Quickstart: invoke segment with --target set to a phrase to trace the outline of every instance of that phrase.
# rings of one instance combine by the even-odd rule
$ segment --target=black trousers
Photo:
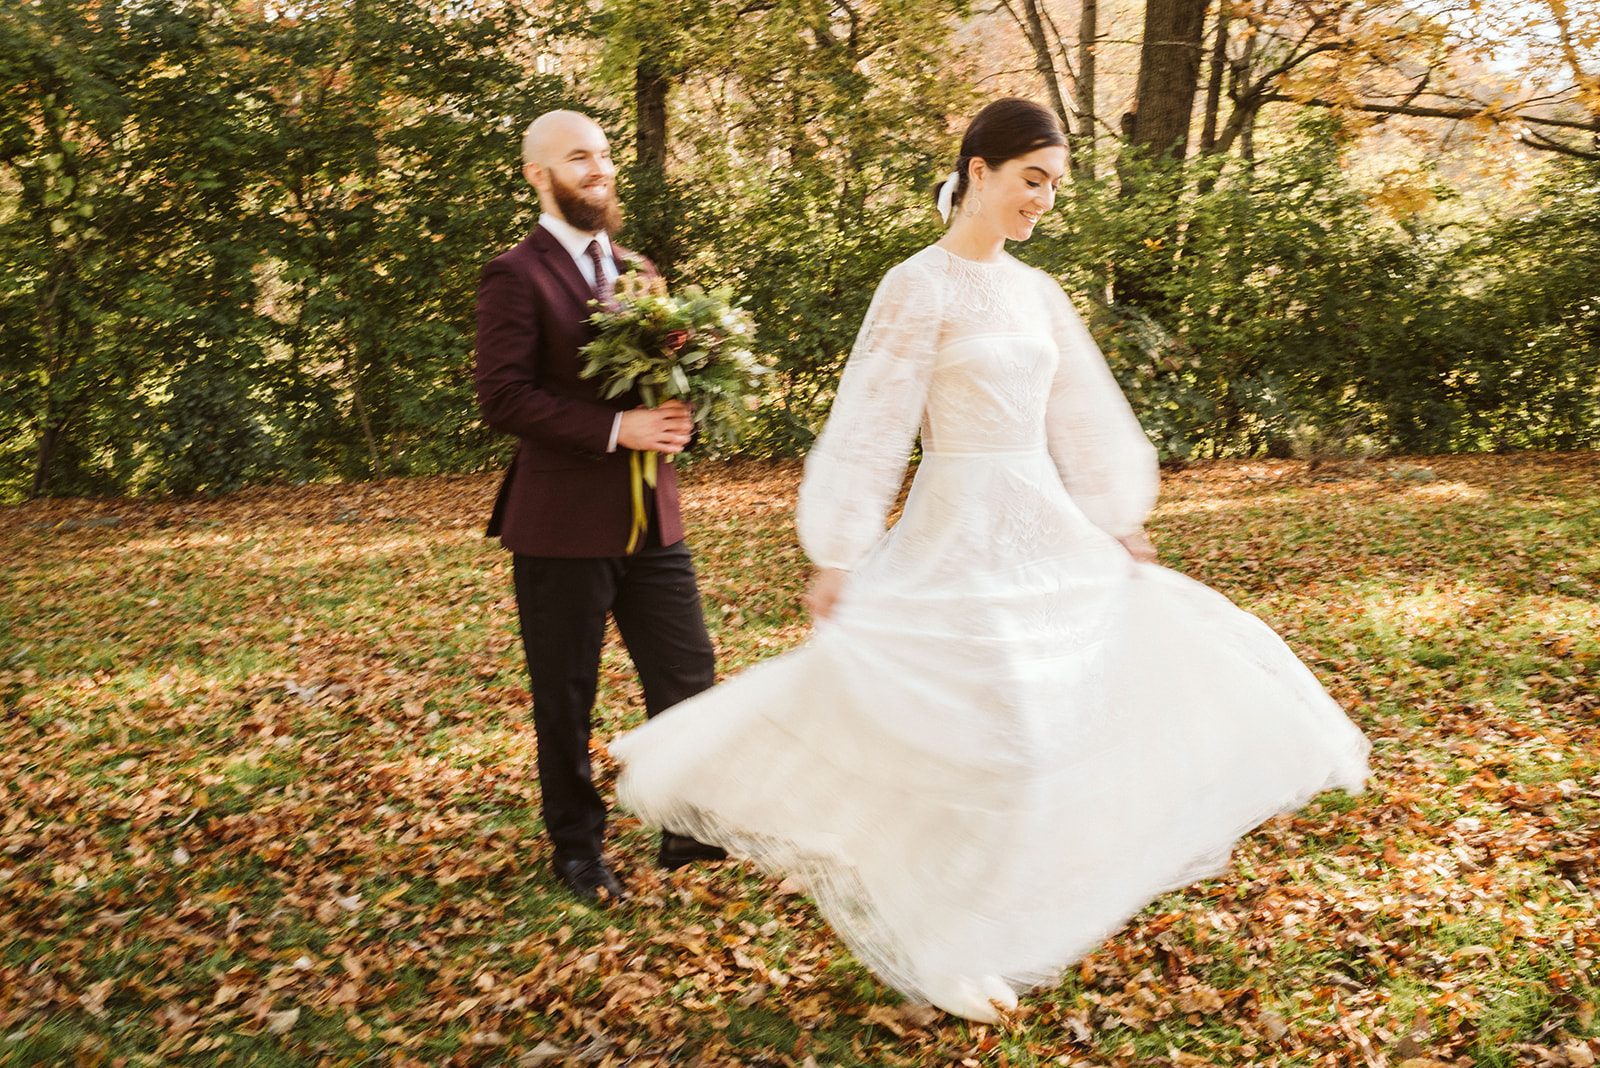
[[[714,652],[703,617],[693,564],[686,542],[660,547],[652,529],[650,543],[635,555],[609,558],[556,558],[513,555],[513,571],[523,645],[530,675],[544,820],[558,860],[600,856],[607,808],[593,783],[589,752],[591,721],[607,614],[613,617],[642,684],[647,716],[652,716],[711,686],[715,680]]]

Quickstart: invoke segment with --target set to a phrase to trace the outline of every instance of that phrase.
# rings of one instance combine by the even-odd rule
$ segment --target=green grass
[[[652,868],[653,834],[619,813],[611,843],[637,894],[629,909],[591,909],[565,896],[549,877],[507,558],[478,532],[496,484],[491,477],[246,492],[211,502],[59,501],[0,509],[0,702],[0,1065],[513,1065],[556,1047],[574,1064],[775,1065],[1357,1065],[1416,1057],[1486,1066],[1574,1063],[1576,1043],[1600,1044],[1595,1018],[1600,868],[1600,458],[1425,458],[1434,480],[1388,478],[1386,462],[1306,469],[1290,462],[1224,464],[1169,474],[1151,532],[1167,563],[1216,587],[1278,628],[1374,740],[1374,781],[1362,797],[1329,794],[1241,841],[1230,873],[1158,900],[1053,987],[1029,994],[1011,1025],[990,1028],[907,1011],[836,942],[805,898],[733,864],[663,875]],[[799,642],[805,563],[790,525],[798,468],[698,465],[688,471],[688,517],[720,668],[731,672]],[[597,738],[637,723],[643,705],[625,653],[612,635],[602,660]],[[408,522],[338,523],[338,515],[367,498]],[[57,531],[49,523],[108,513],[123,524]],[[600,750],[596,770],[608,786],[615,770]]]

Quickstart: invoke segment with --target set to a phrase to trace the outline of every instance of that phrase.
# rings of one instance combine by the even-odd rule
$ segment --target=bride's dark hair
[[[984,107],[970,122],[964,134],[954,170],[958,177],[951,203],[959,206],[968,188],[970,163],[973,158],[982,158],[990,168],[998,168],[1004,163],[1043,147],[1068,145],[1067,139],[1056,113],[1039,103],[1022,98],[1010,97],[997,100]],[[936,202],[942,181],[933,187]]]

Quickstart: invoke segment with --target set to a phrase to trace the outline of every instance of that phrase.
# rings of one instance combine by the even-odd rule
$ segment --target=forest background
[[[517,171],[517,140],[528,118],[556,105],[588,110],[613,134],[630,222],[623,240],[652,256],[675,282],[733,286],[756,316],[759,354],[777,370],[747,454],[802,454],[820,420],[872,289],[887,267],[939,233],[928,190],[950,168],[961,125],[982,100],[1013,91],[1051,102],[1072,133],[1070,186],[1023,256],[1056,275],[1080,302],[1164,457],[1587,448],[1600,434],[1600,8],[1555,0],[1053,0],[643,0],[613,5],[415,0],[27,0],[0,11],[0,498],[228,490],[242,485],[481,470],[503,463],[510,446],[480,425],[471,391],[473,293],[478,265],[531,228],[537,207]]]
[[[1600,1056],[1595,961],[1600,452],[1307,464],[1268,456],[1593,448],[1600,433],[1600,10],[1564,0],[1229,0],[875,0],[648,0],[605,8],[381,0],[311,3],[15,0],[0,5],[0,500],[138,493],[143,500],[39,500],[0,512],[0,857],[0,1065],[347,1064],[1055,1065],[1592,1068]],[[1022,255],[1057,275],[1081,304],[1164,456],[1236,457],[1167,472],[1152,532],[1167,564],[1216,588],[1281,631],[1374,741],[1374,782],[1360,799],[1331,794],[1244,839],[1231,874],[1159,900],[1002,1028],[971,1027],[901,1002],[858,967],[794,888],[733,865],[655,873],[653,834],[619,813],[613,841],[643,908],[587,910],[547,877],[505,554],[479,535],[510,443],[481,427],[471,393],[473,288],[479,264],[531,228],[537,207],[515,171],[519,130],[546,107],[581,106],[606,124],[622,162],[630,242],[683,282],[731,286],[749,298],[773,385],[749,453],[803,453],[876,282],[888,265],[938,234],[928,187],[949,168],[962,121],[1004,91],[1050,100],[1072,129],[1072,184]],[[691,465],[685,499],[719,664],[734,671],[802,640],[805,563],[791,528],[798,463]],[[601,668],[601,733],[638,723],[643,703],[615,640]],[[277,481],[207,502],[181,496]]]

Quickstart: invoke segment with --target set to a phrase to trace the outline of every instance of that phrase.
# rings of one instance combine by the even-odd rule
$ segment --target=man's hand
[[[814,620],[823,620],[830,617],[835,603],[848,577],[848,571],[835,568],[825,568],[816,572],[803,596],[803,604]]]
[[[692,407],[683,401],[674,399],[666,401],[656,408],[639,407],[622,413],[617,440],[618,446],[637,451],[650,451],[673,454],[681,452],[689,440],[693,429]]]

